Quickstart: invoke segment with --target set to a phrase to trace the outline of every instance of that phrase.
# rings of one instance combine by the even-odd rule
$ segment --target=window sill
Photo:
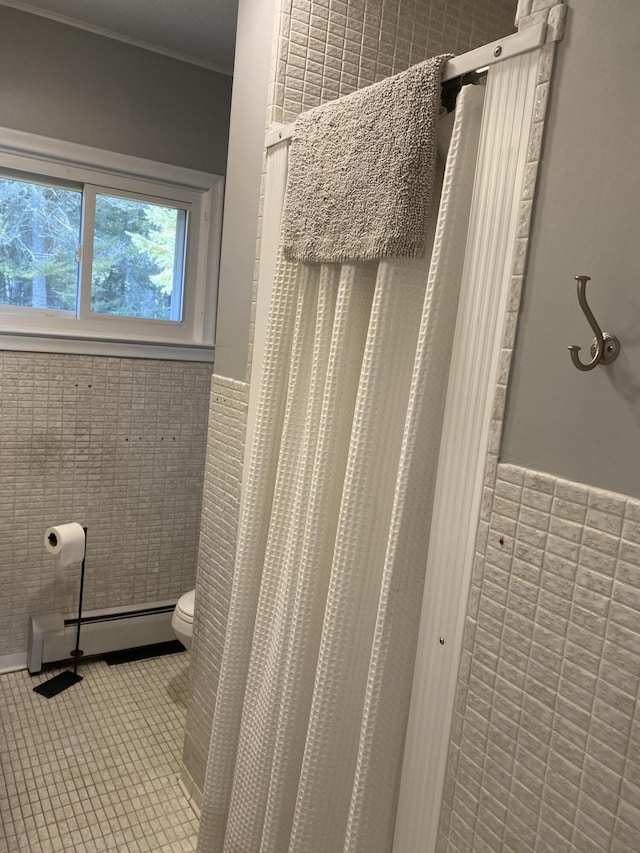
[[[171,342],[145,342],[70,336],[39,334],[35,335],[0,332],[0,350],[83,355],[125,358],[156,359],[201,362],[214,362],[214,347],[210,345],[199,345]]]

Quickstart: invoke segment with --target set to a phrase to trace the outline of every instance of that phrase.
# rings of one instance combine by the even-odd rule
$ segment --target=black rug
[[[84,679],[80,676],[70,671],[65,671],[60,673],[43,683],[33,689],[33,691],[47,698],[51,698]]]
[[[107,653],[103,657],[106,663],[110,666],[161,656],[185,652],[185,647],[177,640],[167,642],[144,646]]]

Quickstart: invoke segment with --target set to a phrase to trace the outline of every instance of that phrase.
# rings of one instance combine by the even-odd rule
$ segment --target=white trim
[[[172,618],[176,603],[175,599],[126,605],[85,612],[82,613],[81,641],[85,656],[89,657],[115,651],[170,641],[176,638],[172,625]],[[40,672],[44,664],[62,661],[68,658],[70,650],[75,646],[77,627],[77,612],[65,615],[57,613],[35,614],[30,617],[27,657],[27,667],[32,674]]]
[[[455,694],[480,511],[508,293],[535,96],[540,50],[500,63],[489,73],[460,299],[449,380],[437,479],[420,630],[396,825],[393,853],[431,853],[435,852]]]
[[[0,127],[0,153],[45,159],[52,162],[73,167],[85,167],[104,174],[117,173],[135,178],[146,179],[176,186],[202,190],[214,188],[225,179],[218,175],[171,164],[167,164],[134,156],[5,127]]]
[[[27,669],[27,652],[13,654],[2,656],[0,658],[0,675],[22,670]]]
[[[83,355],[203,362],[214,362],[215,347],[171,343],[167,344],[134,342],[119,340],[108,340],[87,337],[77,338],[69,336],[6,334],[0,333],[0,350]]]
[[[12,8],[82,30],[171,58],[178,61],[197,66],[228,76],[233,77],[233,71],[219,65],[185,54],[89,23],[22,2],[18,0],[1,0],[0,5]]]
[[[547,30],[546,21],[534,26],[479,47],[449,60],[444,67],[442,78],[443,82],[453,79],[484,67],[490,67],[524,53],[532,51],[542,46],[545,41]]]
[[[179,779],[179,785],[195,815],[200,821],[201,815],[202,793],[198,786],[186,767],[183,762],[181,769],[181,776]]]
[[[547,28],[547,23],[541,23],[524,30],[482,46],[453,58],[444,65],[442,76],[442,82],[447,81],[479,69],[487,68],[519,55],[535,50],[544,44],[546,38]],[[286,125],[280,124],[272,124],[266,134],[265,145],[267,149],[284,141],[291,139],[294,129],[294,123]]]
[[[189,209],[192,232],[188,244],[185,281],[190,283],[185,291],[183,321],[179,323],[92,315],[78,319],[63,312],[30,310],[13,310],[3,305],[0,314],[13,319],[0,330],[0,337],[9,349],[24,350],[26,336],[38,342],[29,348],[42,352],[79,352],[87,354],[108,354],[135,357],[190,359],[181,348],[191,348],[196,360],[211,360],[213,356],[221,232],[224,177],[6,128],[0,127],[0,161],[3,168],[20,171],[86,185],[106,186],[108,191],[120,189],[154,199],[172,202]],[[111,344],[96,348],[97,341]],[[74,343],[62,345],[63,338]]]
[[[269,313],[272,293],[274,286],[288,168],[288,145],[267,149],[263,221],[260,245],[259,265],[251,367],[252,373],[249,392],[243,468],[244,473],[248,471],[260,393],[259,375],[262,368],[266,346]],[[241,488],[241,505],[243,500],[245,480],[243,476]]]
[[[293,134],[294,124],[292,123],[287,125],[280,123],[272,123],[268,129],[265,138],[265,147],[267,150],[276,145],[282,142],[290,141]]]

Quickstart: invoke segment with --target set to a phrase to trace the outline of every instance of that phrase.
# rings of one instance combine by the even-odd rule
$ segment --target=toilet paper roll
[[[83,528],[78,522],[72,522],[51,527],[46,530],[44,536],[44,542],[45,548],[48,552],[59,555],[61,565],[68,565],[82,561],[85,553],[85,533]]]

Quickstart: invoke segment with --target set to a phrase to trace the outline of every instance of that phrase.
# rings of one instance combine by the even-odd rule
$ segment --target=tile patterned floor
[[[184,653],[110,667],[99,661],[86,663],[80,670],[85,680],[49,700],[33,692],[33,688],[55,672],[32,677],[25,671],[0,676],[0,851],[42,853],[53,851],[110,851],[179,853],[196,849],[198,821],[178,785],[184,730],[189,659]]]

